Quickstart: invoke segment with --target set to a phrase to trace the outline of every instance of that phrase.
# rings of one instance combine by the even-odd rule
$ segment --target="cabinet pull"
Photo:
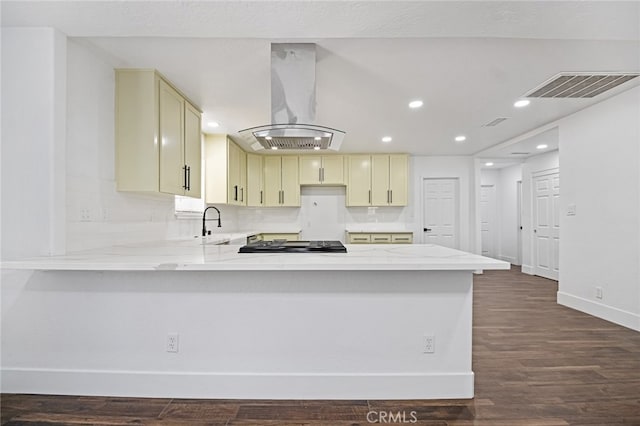
[[[318,178],[319,182],[322,182],[322,170],[320,167],[318,170]]]
[[[264,203],[263,202],[263,192],[264,191],[260,190],[260,204]]]
[[[242,188],[244,187],[240,188],[240,201],[243,202],[244,202],[244,188]]]
[[[324,174],[324,169],[322,166],[321,171],[321,182],[324,182],[325,179]]]
[[[364,238],[354,238],[355,241],[365,241],[368,239]]]
[[[190,185],[190,166],[187,166],[187,191],[189,191],[191,190]]]
[[[234,188],[234,201],[238,201],[238,185],[235,185]]]
[[[393,204],[393,195],[392,190],[389,190],[390,198],[390,204]]]
[[[187,190],[187,167],[185,164],[182,169],[183,169],[183,189]]]
[[[283,205],[285,201],[284,200],[284,190],[281,191],[282,197],[281,205],[282,203]]]
[[[390,203],[390,190],[387,190],[387,203]]]
[[[369,190],[368,193],[368,201],[370,205],[371,203],[371,190]]]

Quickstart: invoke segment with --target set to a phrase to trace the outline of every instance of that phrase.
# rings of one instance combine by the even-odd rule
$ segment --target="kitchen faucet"
[[[217,208],[213,206],[210,206],[205,209],[203,213],[202,224],[202,235],[203,237],[207,235],[207,230],[205,225],[205,221],[208,220],[216,220],[214,219],[206,219],[206,215],[207,211],[208,210],[212,208],[216,210],[218,213],[218,217],[217,219],[218,223],[218,227],[221,227],[221,217],[220,212]]]

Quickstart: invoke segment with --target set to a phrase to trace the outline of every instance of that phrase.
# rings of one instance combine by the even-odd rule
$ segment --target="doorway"
[[[540,276],[558,281],[559,273],[559,173],[558,168],[533,175],[533,256],[534,274]]]
[[[496,242],[497,238],[497,222],[496,189],[495,185],[481,185],[480,200],[481,234],[481,252],[483,256],[497,258],[497,246]]]
[[[426,244],[435,244],[455,249],[459,249],[458,210],[459,203],[458,178],[423,178],[423,236],[422,241]]]

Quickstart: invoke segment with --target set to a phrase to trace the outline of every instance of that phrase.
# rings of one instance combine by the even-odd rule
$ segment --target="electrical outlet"
[[[595,297],[598,299],[602,299],[603,297],[603,291],[602,287],[595,287]]]
[[[429,335],[428,336],[424,336],[423,347],[423,353],[434,353],[435,351],[435,336]]]
[[[80,212],[80,221],[84,222],[88,222],[91,221],[91,216],[90,209],[86,208],[82,208]]]
[[[169,352],[177,353],[179,349],[179,337],[178,333],[170,333],[167,335],[166,346],[166,351]]]

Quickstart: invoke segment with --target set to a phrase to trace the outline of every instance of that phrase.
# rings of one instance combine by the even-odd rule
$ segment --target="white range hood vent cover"
[[[239,132],[255,150],[266,149],[307,150],[338,150],[345,135],[343,131],[315,124],[316,106],[316,82],[315,78],[316,64],[316,45],[312,43],[271,43],[271,124],[244,129]]]

